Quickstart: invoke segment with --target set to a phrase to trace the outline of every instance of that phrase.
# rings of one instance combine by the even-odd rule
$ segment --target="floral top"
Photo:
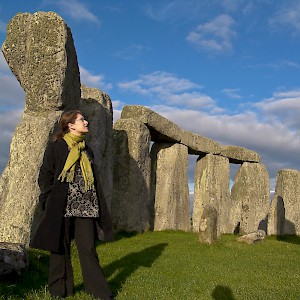
[[[94,218],[99,217],[99,204],[95,188],[89,191],[85,191],[85,185],[83,175],[81,169],[78,164],[75,171],[74,179],[72,183],[69,183],[69,187],[66,207],[64,217],[92,217]]]

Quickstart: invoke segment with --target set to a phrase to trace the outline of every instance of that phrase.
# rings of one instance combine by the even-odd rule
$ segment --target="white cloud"
[[[135,44],[133,44],[128,47],[121,50],[115,53],[114,56],[125,60],[131,60],[135,59],[143,52],[148,50],[148,47],[141,45]]]
[[[230,98],[236,99],[240,99],[241,97],[238,92],[239,92],[239,89],[233,89],[228,88],[224,89],[220,92],[222,92]]]
[[[232,39],[236,36],[236,32],[232,28],[235,24],[234,19],[228,15],[223,14],[217,17],[211,21],[207,23],[198,25],[197,29],[190,32],[187,37],[187,40],[198,48],[208,51],[212,51],[215,53],[219,53],[228,52],[232,51]]]
[[[5,33],[6,31],[6,23],[5,23],[1,21],[0,22],[0,32]]]
[[[110,90],[112,88],[112,84],[110,83],[106,83],[104,80],[105,76],[101,74],[95,75],[94,75],[89,71],[81,66],[80,67],[80,73],[81,83],[82,83],[89,87],[93,87],[98,88],[104,91]]]
[[[78,21],[88,21],[98,25],[101,23],[100,21],[83,2],[78,0],[46,0],[45,2],[44,0],[44,5],[51,4],[49,5],[54,5],[60,8],[65,14]]]
[[[7,64],[1,51],[0,52],[0,92],[1,90],[0,97],[0,103],[1,107],[10,107],[14,106],[15,107],[20,106],[24,107],[25,101],[25,93],[16,78],[12,73],[10,70],[9,66]]]
[[[295,89],[297,90],[293,90],[285,91],[275,92],[272,97],[264,100],[254,105],[257,107],[264,113],[266,119],[271,120],[278,121],[276,122],[281,122],[292,128],[300,133],[300,89]]]
[[[293,29],[296,32],[300,32],[300,5],[299,1],[292,1],[289,3],[285,3],[281,6],[269,21],[269,25],[274,29],[281,30],[283,26],[286,26]]]
[[[204,94],[197,91],[195,91],[203,87],[187,79],[183,78],[178,78],[176,75],[165,72],[157,71],[150,74],[145,75],[141,75],[139,79],[131,81],[126,82],[122,82],[118,84],[119,88],[135,93],[139,94],[159,100],[165,103],[176,105],[184,105],[189,107],[206,108],[210,107],[211,108],[215,106],[214,100],[209,96]]]
[[[18,109],[16,110],[4,111],[0,110],[0,123],[1,133],[0,154],[0,174],[1,174],[5,167],[8,161],[9,157],[9,146],[11,142],[12,137],[16,127],[20,120],[20,118],[23,112],[23,109]]]

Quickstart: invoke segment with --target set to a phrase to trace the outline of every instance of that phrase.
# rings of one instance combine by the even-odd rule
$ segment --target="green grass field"
[[[263,242],[250,245],[242,243],[236,241],[236,236],[230,235],[223,235],[215,245],[205,245],[198,242],[197,233],[169,232],[152,232],[134,235],[127,234],[119,235],[114,243],[98,244],[97,249],[102,267],[117,300],[152,299],[197,299],[240,300],[252,299],[289,300],[300,299],[300,237],[287,237],[279,239],[275,237],[268,237]],[[51,299],[46,287],[47,277],[48,254],[40,251],[30,250],[30,267],[17,280],[13,278],[0,281],[0,299]],[[79,263],[75,245],[72,253],[75,281],[75,296],[67,299],[92,299],[84,291]]]

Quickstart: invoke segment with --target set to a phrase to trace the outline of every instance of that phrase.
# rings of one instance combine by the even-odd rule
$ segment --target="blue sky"
[[[63,18],[71,29],[76,47],[82,82],[90,87],[97,87],[110,95],[114,108],[114,120],[118,119],[123,106],[127,104],[144,105],[165,116],[183,128],[216,140],[222,144],[240,146],[257,151],[260,155],[269,172],[273,190],[275,176],[278,170],[288,168],[299,169],[300,129],[300,2],[292,0],[279,1],[265,0],[250,1],[238,0],[178,0],[173,1],[159,0],[147,1],[119,0],[111,1],[93,0],[79,1],[69,0],[21,1],[11,0],[0,3],[0,42],[4,43],[6,23],[18,12],[55,11]],[[0,145],[0,174],[8,161],[9,145],[15,127],[22,113],[24,105],[24,92],[10,71],[1,53],[0,56],[0,123],[2,134],[2,141]],[[191,158],[189,166],[191,182],[195,158]]]

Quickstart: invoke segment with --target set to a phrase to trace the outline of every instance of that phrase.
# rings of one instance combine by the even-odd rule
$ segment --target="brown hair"
[[[57,133],[55,134],[54,135],[53,140],[55,141],[62,138],[65,134],[69,132],[69,128],[68,124],[70,123],[74,124],[78,114],[81,114],[82,116],[82,112],[78,110],[71,110],[73,111],[68,111],[63,113],[60,118],[59,123],[59,129]]]

